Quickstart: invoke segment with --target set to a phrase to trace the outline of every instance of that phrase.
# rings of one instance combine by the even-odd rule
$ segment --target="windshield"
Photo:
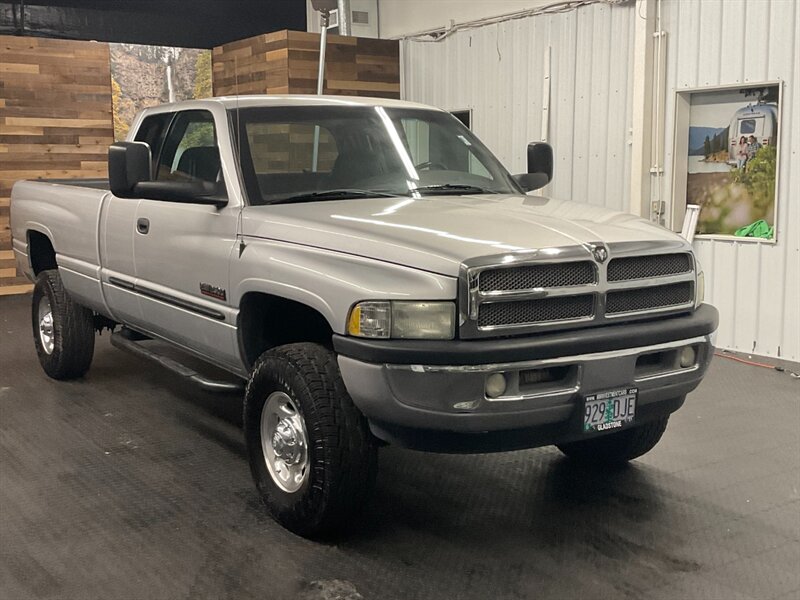
[[[474,135],[449,113],[434,110],[355,106],[303,106],[244,108],[233,114],[233,122],[238,124],[242,174],[250,203],[255,205],[301,201],[315,201],[389,195],[415,196],[420,195],[521,193],[518,186],[499,162]]]

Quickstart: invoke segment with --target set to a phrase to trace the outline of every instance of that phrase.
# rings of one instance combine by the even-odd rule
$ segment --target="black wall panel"
[[[86,40],[206,48],[210,48],[232,41],[279,29],[306,30],[306,12],[304,0],[49,0],[0,1],[0,34],[23,35]]]

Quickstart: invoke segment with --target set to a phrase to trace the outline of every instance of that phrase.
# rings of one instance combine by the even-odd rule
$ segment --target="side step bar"
[[[125,350],[143,358],[154,361],[172,372],[185,378],[205,390],[211,392],[242,392],[244,388],[244,383],[213,380],[201,375],[191,368],[169,357],[160,354],[146,347],[141,342],[144,336],[124,328],[120,331],[112,334],[110,340],[112,345],[120,349]]]

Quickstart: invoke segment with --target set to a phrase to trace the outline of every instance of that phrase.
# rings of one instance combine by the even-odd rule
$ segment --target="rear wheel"
[[[301,535],[310,537],[324,535],[344,528],[361,509],[374,482],[377,465],[377,450],[365,418],[352,403],[340,375],[334,353],[318,344],[299,343],[279,347],[266,352],[257,361],[246,390],[244,409],[244,427],[250,466],[257,487],[272,516],[285,527]]]
[[[89,310],[74,302],[64,288],[57,270],[44,270],[38,275],[34,289],[32,307],[32,323],[35,345],[40,364],[48,376],[60,380],[74,379],[83,376],[89,369],[93,356],[95,340],[93,313]]]
[[[584,463],[614,465],[622,464],[643,455],[651,450],[660,440],[666,428],[670,416],[666,416],[656,420],[615,433],[556,446],[571,459]]]

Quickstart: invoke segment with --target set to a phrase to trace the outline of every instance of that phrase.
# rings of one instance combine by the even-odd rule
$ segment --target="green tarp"
[[[765,220],[758,220],[751,224],[736,230],[734,235],[741,237],[754,237],[766,239],[772,239],[774,235],[774,228],[769,225]]]

